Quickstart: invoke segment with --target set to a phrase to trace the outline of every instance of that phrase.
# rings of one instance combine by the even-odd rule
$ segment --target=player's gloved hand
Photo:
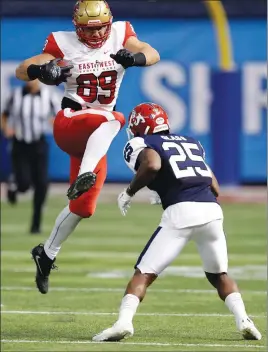
[[[162,204],[161,201],[161,200],[157,192],[153,191],[151,191],[150,198],[150,204],[153,205],[157,205]]]
[[[62,82],[66,82],[68,77],[72,75],[70,71],[74,66],[70,64],[70,65],[62,67],[58,66],[57,63],[62,60],[61,58],[57,58],[50,61],[42,65],[30,65],[27,70],[27,73],[30,79],[34,79],[38,78],[42,82],[45,84],[49,84],[49,85],[53,84],[58,85],[62,83]]]
[[[117,63],[122,65],[125,69],[132,66],[145,66],[146,64],[146,58],[144,54],[142,53],[135,53],[135,54],[126,49],[121,49],[115,54],[110,54],[110,57],[116,61]]]
[[[57,65],[57,61],[58,63],[62,59],[59,58],[52,60],[45,64],[40,66],[40,78],[44,81],[48,80],[49,81],[54,81],[56,85],[58,85],[63,82],[66,82],[68,77],[72,76],[71,75],[70,71],[74,66],[72,65],[61,67]]]
[[[118,199],[118,206],[120,210],[122,215],[125,216],[127,213],[129,207],[130,209],[130,205],[132,196],[128,195],[125,188],[125,190],[119,194]]]

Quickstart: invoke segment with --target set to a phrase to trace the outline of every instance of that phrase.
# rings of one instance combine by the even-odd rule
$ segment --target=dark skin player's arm
[[[129,196],[132,196],[140,190],[148,185],[153,181],[161,167],[161,159],[158,153],[154,149],[144,148],[140,153],[138,157],[139,167],[136,174],[132,180],[129,186],[126,191]]]
[[[211,170],[212,176],[212,180],[211,189],[213,193],[216,196],[214,197],[218,197],[220,192],[220,188],[217,180],[213,172]]]

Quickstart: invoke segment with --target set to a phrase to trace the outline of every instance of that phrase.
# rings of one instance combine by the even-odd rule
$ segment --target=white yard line
[[[171,346],[194,347],[213,347],[242,348],[264,348],[267,347],[263,345],[259,345],[237,344],[232,345],[230,344],[195,344],[173,343],[168,343],[146,342],[111,342],[104,342],[104,344],[120,344],[121,346],[125,345],[129,345],[152,346]],[[38,343],[69,344],[101,344],[100,342],[86,341],[72,341],[74,340],[69,341],[39,340],[6,340],[4,339],[0,341],[3,343]]]
[[[59,292],[95,292],[99,293],[104,292],[123,292],[125,288],[124,287],[120,288],[91,287],[85,288],[75,287],[77,288],[69,287],[55,287],[50,289],[50,291]],[[216,291],[214,290],[191,289],[153,289],[149,288],[148,291],[158,293],[180,293],[203,294],[212,294],[216,295]],[[24,286],[2,286],[1,289],[3,291],[36,291],[36,287]],[[246,290],[241,292],[244,294],[248,294],[265,295],[268,293],[265,291],[256,291]]]
[[[64,253],[62,254],[69,258],[106,258],[104,259],[110,258],[119,259],[117,258],[130,259],[137,259],[139,255],[139,252],[125,252],[109,251],[111,252],[105,251],[71,251],[73,252],[68,252],[68,254]],[[1,256],[9,259],[10,258],[29,258],[29,251],[14,251],[5,250],[1,251]],[[189,258],[192,259],[193,255]],[[196,259],[196,255],[194,256]]]
[[[73,258],[117,258],[115,259],[122,258],[137,259],[140,253],[141,252],[135,252],[113,251],[72,251],[61,255],[64,257]],[[4,257],[8,258],[15,257],[20,258],[24,258],[29,257],[29,251],[15,250],[2,250],[1,253],[2,258]],[[264,266],[268,257],[264,254],[247,254],[247,261],[258,261],[263,260],[263,264]],[[199,257],[197,253],[183,253],[179,256],[181,260],[189,259],[190,260],[199,260]],[[246,254],[240,253],[234,253],[229,255],[229,259],[236,260],[244,259]],[[145,246],[146,240],[141,242]],[[102,245],[103,243],[103,237],[102,239]]]
[[[93,237],[93,236],[83,240],[83,239],[75,241],[69,241],[70,244],[85,245],[89,246],[92,245],[108,245],[111,247],[124,247],[127,245],[138,245],[142,248],[146,243],[146,239],[140,237],[140,238],[117,236],[113,237],[109,236]],[[19,232],[27,232],[28,228],[24,229],[22,223],[17,225],[1,225],[1,230],[2,234],[10,234],[14,233],[15,234]],[[51,227],[49,228],[45,226],[43,230],[47,232],[51,231]],[[147,237],[150,238],[150,232]]]
[[[67,315],[100,316],[111,316],[118,315],[118,313],[116,312],[86,312],[58,311],[35,311],[13,310],[3,310],[2,309],[1,314],[19,314],[17,315],[23,314],[28,315],[26,314],[33,315]],[[198,314],[194,313],[138,313],[135,315],[140,316],[168,316],[173,317],[171,316],[178,317],[233,317],[233,315],[229,314],[207,313],[202,313]],[[266,318],[266,316],[264,315],[250,315],[250,317],[257,318]]]

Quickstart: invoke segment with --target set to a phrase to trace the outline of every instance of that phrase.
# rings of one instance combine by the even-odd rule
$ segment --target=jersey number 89
[[[117,71],[114,70],[110,71],[105,71],[101,73],[98,77],[92,73],[79,75],[76,80],[78,85],[77,91],[77,95],[83,98],[83,100],[89,103],[93,103],[94,101],[98,100],[100,104],[110,104],[114,100],[115,96],[117,76]],[[107,95],[105,94],[98,94],[98,90],[99,86],[103,91],[107,91]]]

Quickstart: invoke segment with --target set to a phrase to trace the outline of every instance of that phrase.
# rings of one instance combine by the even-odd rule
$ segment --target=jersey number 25
[[[161,147],[166,151],[170,150],[174,150],[176,154],[170,156],[169,161],[175,176],[177,179],[185,177],[200,176],[208,177],[212,177],[211,172],[207,167],[202,156],[193,154],[192,150],[199,150],[198,145],[193,143],[181,143],[181,145],[174,142],[164,142]],[[183,167],[183,163],[187,161],[187,159],[190,161],[199,162],[199,166],[193,166]],[[181,164],[181,168],[178,166]]]

